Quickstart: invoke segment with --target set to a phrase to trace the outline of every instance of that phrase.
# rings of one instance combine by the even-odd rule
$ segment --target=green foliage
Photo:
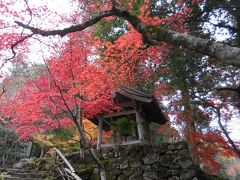
[[[115,18],[111,20],[108,20],[104,19],[97,23],[94,29],[94,36],[100,37],[100,39],[104,41],[108,41],[113,42],[126,32],[127,25],[124,21],[124,20],[119,18]]]
[[[12,129],[8,128],[1,124],[0,125],[0,165],[8,164],[12,164],[16,162],[25,156],[26,143],[19,141],[17,141],[18,137],[16,133]]]
[[[132,13],[133,14],[138,16],[140,12],[139,12],[141,7],[143,7],[141,6],[145,4],[145,1],[143,0],[137,0],[133,2],[133,6]]]
[[[74,125],[70,127],[65,129],[57,129],[47,132],[49,133],[43,134],[35,134],[33,138],[34,138],[35,143],[40,147],[42,146],[48,149],[45,150],[47,150],[54,146],[55,147],[59,148],[62,150],[71,150],[75,149],[79,147],[79,141],[78,143],[79,138],[77,130]]]
[[[158,133],[158,131],[157,131],[160,127],[161,125],[155,123],[151,123],[150,126],[150,133],[153,144],[159,144],[163,143],[168,142],[165,133]]]
[[[77,134],[77,130],[76,130],[75,126],[72,126],[66,129],[59,129],[51,130],[53,131],[49,132],[49,135],[53,135],[54,137],[52,138],[53,142],[54,140],[59,141],[66,141],[72,138]]]
[[[132,119],[128,119],[127,117],[123,117],[116,120],[116,121],[112,123],[113,129],[118,135],[123,136],[135,135],[135,130],[136,122]]]

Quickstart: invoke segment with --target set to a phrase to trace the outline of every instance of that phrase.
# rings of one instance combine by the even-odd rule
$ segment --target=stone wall
[[[128,179],[139,180],[143,179],[144,180],[188,180],[197,179],[197,171],[192,162],[186,143],[181,142],[173,144],[163,144],[158,146],[144,145],[138,145],[122,146],[102,149],[99,153],[105,166],[107,170],[107,179],[112,180],[123,180]],[[76,157],[69,157],[69,158],[75,166],[77,172],[81,178],[86,179],[99,179],[99,171],[96,165],[88,158],[83,162],[78,161]]]

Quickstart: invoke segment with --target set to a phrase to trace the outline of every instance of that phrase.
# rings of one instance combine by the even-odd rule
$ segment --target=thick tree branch
[[[77,31],[81,31],[95,24],[102,19],[106,17],[108,17],[114,15],[113,11],[111,10],[109,11],[105,11],[101,12],[97,15],[84,23],[73,26],[59,30],[45,31],[38,28],[35,28],[31,26],[18,21],[15,21],[15,23],[24,28],[27,29],[31,30],[33,34],[38,34],[42,36],[51,36],[58,35],[62,37],[70,33],[77,32]]]
[[[31,27],[33,26],[26,25],[18,21],[15,21],[18,25],[24,28],[31,30],[33,34],[38,34],[44,36],[60,35],[61,37],[73,32],[81,31],[95,24],[103,18],[111,16],[115,16],[120,17],[124,19],[130,23],[135,29],[143,35],[151,45],[159,45],[163,41],[173,45],[181,46],[183,47],[208,56],[219,59],[223,63],[240,67],[240,48],[231,46],[206,39],[196,37],[185,33],[181,33],[171,30],[165,29],[155,26],[148,25],[143,22],[138,18],[127,11],[123,10],[119,7],[113,6],[112,10],[100,12],[99,14],[84,23],[69,27],[61,30],[45,31],[41,30],[42,29]]]
[[[27,25],[29,25],[32,21],[32,16],[33,14],[31,9],[28,3],[28,0],[24,0],[25,3],[27,7],[28,13],[29,11],[30,19]],[[23,33],[25,29],[23,27],[22,33],[21,31],[21,36],[23,36]]]
[[[217,91],[232,91],[238,94],[238,95],[240,99],[240,86],[236,87],[227,87],[217,88]]]

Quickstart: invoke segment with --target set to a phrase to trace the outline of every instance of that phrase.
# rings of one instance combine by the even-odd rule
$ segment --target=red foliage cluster
[[[219,155],[223,157],[233,157],[237,155],[233,152],[233,151],[229,145],[220,133],[221,132],[214,131],[216,132],[210,132],[206,133],[206,134],[194,131],[187,131],[186,136],[194,138],[194,142],[197,148],[195,152],[193,152],[195,156],[199,156],[200,157],[200,161],[204,168],[204,169],[210,173],[215,173],[219,171],[221,167],[220,163],[216,160],[217,155]]]
[[[34,81],[28,81],[18,92],[14,99],[1,106],[7,107],[5,112],[2,112],[5,117],[11,118],[11,122],[16,126],[16,130],[20,134],[22,139],[25,139],[31,136],[34,132],[45,132],[49,130],[61,128],[66,128],[72,125],[73,122],[70,115],[76,113],[76,106],[78,106],[82,109],[82,113],[84,117],[90,118],[95,115],[102,113],[110,112],[114,107],[111,100],[111,93],[114,89],[113,81],[108,77],[104,70],[99,67],[88,59],[90,55],[90,47],[86,46],[83,41],[76,42],[74,35],[66,45],[65,49],[60,58],[53,58],[46,62],[48,66],[48,70],[45,72]]]
[[[107,47],[105,51],[104,51],[102,55],[104,58],[102,61],[101,65],[110,72],[112,73],[112,75],[120,85],[132,85],[141,79],[145,81],[153,81],[153,74],[158,71],[165,68],[160,68],[160,64],[164,62],[169,50],[169,46],[164,42],[161,46],[151,47],[145,50],[140,50],[140,47],[144,45],[142,42],[142,38],[140,34],[136,30],[132,29],[126,34],[122,36],[112,44],[110,43],[100,43]]]

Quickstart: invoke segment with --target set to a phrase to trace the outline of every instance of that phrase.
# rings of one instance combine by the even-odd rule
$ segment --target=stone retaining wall
[[[194,166],[189,153],[187,146],[187,144],[183,142],[172,144],[163,144],[158,146],[144,145],[135,145],[106,148],[103,149],[99,152],[103,162],[107,170],[107,179],[112,180],[123,180],[128,179],[139,180],[143,179],[144,180],[188,180],[197,179],[197,172]],[[71,158],[73,162],[80,177],[84,179],[99,179],[99,171],[97,167],[94,163],[90,162],[88,157],[84,163],[75,164],[76,158]]]

